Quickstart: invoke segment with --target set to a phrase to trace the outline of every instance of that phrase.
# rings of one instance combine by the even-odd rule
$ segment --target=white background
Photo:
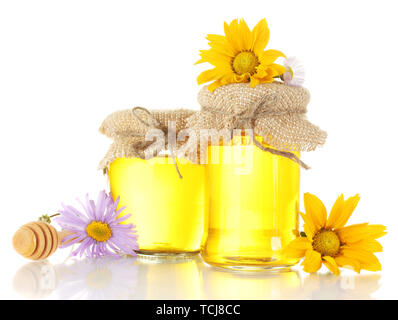
[[[303,160],[312,166],[312,170],[302,173],[301,191],[318,194],[329,209],[340,192],[348,196],[359,193],[361,200],[349,223],[368,222],[387,225],[388,235],[381,239],[385,251],[379,255],[384,270],[374,275],[365,273],[359,277],[347,270],[342,276],[357,281],[356,290],[345,290],[339,284],[337,291],[344,294],[329,294],[331,298],[353,298],[364,292],[372,291],[359,297],[398,298],[396,291],[397,239],[398,158],[397,147],[398,108],[397,95],[398,60],[397,37],[398,25],[396,1],[231,1],[82,1],[27,1],[0,1],[0,97],[1,177],[0,282],[0,298],[23,298],[12,284],[18,269],[28,262],[14,252],[11,245],[12,234],[21,225],[45,213],[55,212],[62,202],[69,203],[88,192],[94,196],[105,187],[104,176],[95,168],[111,142],[97,132],[102,120],[111,112],[140,105],[149,108],[200,108],[195,98],[199,89],[195,79],[206,66],[194,66],[199,50],[207,48],[206,33],[223,33],[223,22],[243,17],[251,28],[263,17],[267,19],[271,32],[268,48],[279,49],[289,56],[298,56],[308,70],[305,86],[312,92],[307,118],[329,132],[327,144],[317,151],[303,155]],[[240,277],[236,284],[244,287],[251,282],[258,290],[253,291],[250,286],[233,296],[217,287],[207,296],[200,293],[206,292],[206,267],[198,283],[197,297],[220,297],[283,298],[283,276],[254,280]],[[321,291],[320,295],[296,296],[302,298],[323,298],[322,292],[332,292],[327,287],[329,276],[313,283]],[[172,294],[165,288],[174,287],[164,281],[150,290]],[[300,286],[309,278],[299,271]],[[59,261],[61,253],[56,253],[49,262]],[[263,284],[273,293],[268,295],[261,289]],[[157,277],[163,278],[160,268]],[[49,297],[58,298],[53,292]],[[143,294],[136,297],[151,297]]]

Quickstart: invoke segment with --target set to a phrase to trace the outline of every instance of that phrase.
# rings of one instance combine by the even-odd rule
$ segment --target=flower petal
[[[361,224],[357,224],[349,226],[339,229],[335,230],[338,235],[340,239],[343,243],[351,244],[360,241],[367,240],[371,240],[379,238],[386,234],[386,227],[382,225],[370,225],[367,223],[363,223]]]
[[[329,256],[324,256],[322,257],[324,265],[330,270],[333,274],[338,275],[340,274],[340,271],[338,266],[334,258]]]
[[[208,34],[206,38],[209,42],[209,46],[213,49],[212,50],[224,55],[228,56],[231,58],[235,57],[239,52],[230,44],[225,36],[213,34]]]
[[[274,64],[269,65],[269,70],[271,70],[270,74],[274,77],[278,76],[286,72],[286,68],[283,66],[278,64],[272,63]]]
[[[383,248],[381,244],[376,240],[371,240],[367,239],[365,240],[359,241],[351,244],[345,245],[349,248],[355,249],[359,249],[366,250],[372,252],[382,252],[383,250]]]
[[[213,49],[207,50],[201,50],[200,53],[201,59],[194,64],[198,64],[206,62],[211,64],[214,66],[222,66],[226,67],[231,65],[232,58],[229,56],[212,48]]]
[[[289,246],[296,249],[303,250],[307,250],[312,248],[312,245],[310,241],[305,237],[298,237],[289,243],[288,246]]]
[[[316,232],[317,231],[313,222],[309,216],[304,214],[300,212],[300,216],[301,216],[304,222],[304,230],[308,239],[311,241]]]
[[[309,193],[305,193],[304,196],[304,203],[306,214],[309,216],[313,223],[316,229],[318,230],[324,227],[326,223],[327,212],[325,207],[320,199],[314,195]]]
[[[341,253],[343,255],[349,258],[359,261],[360,265],[361,265],[361,269],[363,269],[371,271],[380,271],[381,269],[381,265],[379,261],[375,255],[372,252],[364,250],[348,248],[342,248]]]
[[[360,273],[361,265],[360,267],[360,262],[355,259],[347,257],[343,255],[340,255],[336,257],[335,260],[338,266],[344,268],[353,269],[355,272]]]
[[[306,251],[305,258],[302,264],[304,266],[303,270],[308,273],[317,272],[321,267],[322,263],[321,254],[311,249]]]
[[[264,65],[268,65],[273,64],[276,59],[280,57],[285,57],[285,56],[282,52],[278,50],[271,49],[263,52],[259,55],[259,59],[260,63]]]
[[[341,210],[341,213],[337,216],[335,221],[333,225],[336,229],[344,227],[350,217],[355,209],[360,199],[359,195],[358,194],[354,196],[349,198],[344,202],[344,206]]]
[[[217,80],[227,73],[226,70],[222,69],[216,67],[212,69],[204,71],[197,77],[197,83],[200,85],[207,82],[215,80]],[[233,73],[231,68],[230,73]]]
[[[326,228],[335,228],[335,224],[341,213],[344,206],[344,197],[342,193],[337,199],[334,204],[329,215],[328,219],[326,223]]]
[[[299,237],[290,242],[283,250],[283,255],[290,258],[299,258],[304,257],[307,250],[312,249],[312,245],[310,241],[305,237]]]
[[[224,23],[224,28],[225,36],[227,40],[236,51],[240,52],[246,50],[244,46],[244,42],[242,40],[240,29],[240,24],[238,20],[234,19],[230,24]]]
[[[242,19],[239,24],[240,28],[239,29],[240,33],[239,37],[241,38],[242,47],[246,50],[248,51],[252,49],[253,45],[253,40],[252,33],[249,28],[245,21]]]
[[[259,80],[253,77],[251,77],[250,82],[250,87],[253,88],[259,84],[260,82]]]
[[[220,86],[223,84],[218,80],[217,80],[213,82],[209,85],[208,89],[211,93],[212,92]]]
[[[270,34],[269,28],[268,27],[266,19],[262,19],[253,29],[253,45],[252,49],[257,55],[263,51],[267,45],[269,40]]]

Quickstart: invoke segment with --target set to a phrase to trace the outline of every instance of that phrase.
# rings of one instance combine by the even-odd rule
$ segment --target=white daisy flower
[[[284,61],[284,65],[286,69],[286,71],[282,76],[283,81],[288,85],[291,86],[300,87],[303,85],[305,78],[305,71],[304,67],[299,60],[295,57],[289,57]]]

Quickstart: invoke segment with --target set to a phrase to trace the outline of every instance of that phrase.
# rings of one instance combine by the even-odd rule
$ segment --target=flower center
[[[107,241],[112,235],[112,231],[109,226],[105,223],[98,221],[93,221],[86,227],[86,231],[88,235],[89,236],[95,240],[101,242]]]
[[[313,239],[313,249],[318,252],[323,256],[334,256],[339,252],[340,246],[340,240],[336,233],[332,231],[328,230],[322,230],[316,234]]]
[[[253,74],[256,72],[256,68],[259,64],[259,62],[257,56],[252,52],[244,51],[237,54],[232,63],[234,71],[239,75],[241,75],[247,73]]]

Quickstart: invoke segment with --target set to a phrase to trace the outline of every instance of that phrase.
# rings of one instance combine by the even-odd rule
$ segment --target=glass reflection
[[[378,274],[371,274],[353,275],[351,272],[348,274],[343,273],[338,277],[330,273],[324,274],[311,274],[306,277],[303,282],[302,291],[304,298],[309,299],[323,300],[336,299],[342,300],[345,299],[354,299],[358,300],[365,299],[372,299],[372,293],[376,292],[380,286],[379,281],[382,275]]]
[[[261,272],[245,273],[231,271],[219,269],[202,264],[202,271],[203,291],[205,299],[291,299],[295,299],[299,293],[301,282],[299,273],[295,271],[289,271],[277,273],[265,273]]]
[[[198,256],[190,259],[144,258],[146,257],[116,259],[112,258],[73,260],[58,264],[52,264],[48,261],[30,262],[20,268],[16,273],[13,280],[13,288],[21,297],[29,299],[236,299],[240,300],[247,299],[371,299],[373,294],[379,287],[380,274],[365,274],[357,275],[350,271],[344,271],[339,278],[329,273],[323,274],[305,274],[295,271],[289,271],[281,273],[251,273],[235,272],[208,266]]]
[[[200,271],[198,265],[201,259],[197,256],[190,258],[171,258],[150,258],[138,257],[136,264],[139,265],[140,273],[140,279],[141,287],[145,289],[145,295],[141,298],[146,299],[201,299],[202,297],[200,287]]]
[[[26,264],[19,269],[16,273],[13,280],[13,289],[23,297],[27,299],[40,299],[47,298],[53,291],[57,285],[58,277],[56,268],[51,264],[47,261],[42,261],[38,262],[31,262]]]
[[[136,292],[137,273],[137,269],[134,265],[134,259],[128,258],[117,259],[109,257],[98,259],[93,259],[75,260],[72,264],[62,267],[62,275],[57,288],[57,293],[60,299],[88,299],[93,300],[116,299],[130,299],[134,297]]]

